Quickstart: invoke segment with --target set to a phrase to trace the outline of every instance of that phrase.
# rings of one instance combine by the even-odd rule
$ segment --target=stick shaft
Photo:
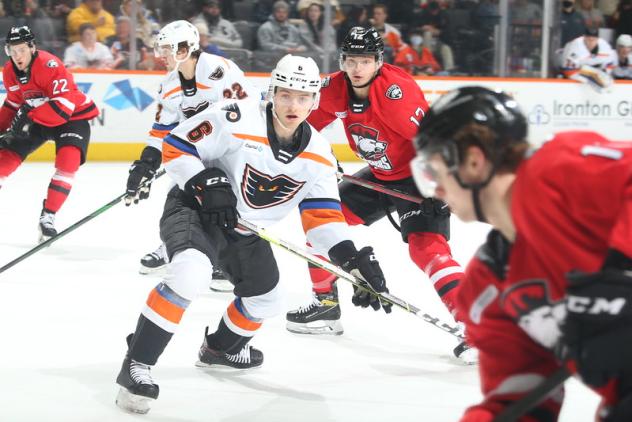
[[[384,186],[384,185],[346,174],[338,173],[338,176],[344,180],[356,185],[360,186],[383,193],[402,199],[417,203],[423,203],[423,198],[419,196],[412,195],[401,191]]]

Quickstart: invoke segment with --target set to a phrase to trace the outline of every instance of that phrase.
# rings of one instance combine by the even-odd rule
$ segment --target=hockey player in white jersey
[[[116,404],[130,412],[147,413],[151,401],[158,397],[159,389],[150,372],[172,337],[187,307],[204,289],[214,266],[219,265],[229,273],[235,285],[235,299],[229,304],[215,331],[206,329],[197,365],[204,367],[252,368],[263,364],[263,353],[248,344],[264,321],[280,313],[282,293],[278,285],[279,271],[269,243],[236,227],[238,216],[262,227],[277,223],[298,207],[307,239],[316,251],[329,257],[333,263],[362,278],[369,292],[387,292],[383,273],[369,246],[358,251],[350,238],[349,228],[341,211],[336,174],[336,162],[327,140],[304,120],[318,105],[320,85],[319,69],[311,58],[288,55],[281,59],[273,71],[268,96],[269,102],[250,99],[220,103],[183,122],[163,139],[162,158],[167,172],[178,184],[169,192],[161,222],[161,236],[165,241],[170,258],[169,275],[151,291],[139,318],[135,332],[128,337],[128,350],[117,379],[120,389]],[[382,303],[375,294],[369,294],[373,307],[383,306],[390,313],[390,305]],[[366,297],[367,291],[358,289],[356,295]]]
[[[199,46],[199,34],[197,28],[187,21],[180,20],[171,23],[162,28],[156,39],[155,53],[165,61],[169,72],[161,83],[157,95],[157,112],[145,147],[140,158],[132,164],[128,178],[126,204],[130,205],[148,197],[151,185],[141,188],[141,184],[146,180],[151,181],[161,164],[162,139],[178,124],[221,100],[228,98],[241,99],[251,96],[259,98],[259,94],[245,77],[243,71],[233,62],[221,57],[202,52]],[[141,260],[140,273],[146,274],[159,270],[166,264],[166,252],[163,244],[157,250],[144,256]],[[232,284],[226,280],[222,272],[216,269],[211,284],[211,289],[219,291],[232,291]]]

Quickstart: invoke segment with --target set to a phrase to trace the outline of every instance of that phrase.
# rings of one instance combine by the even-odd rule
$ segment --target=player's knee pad
[[[247,297],[242,297],[241,302],[246,309],[249,315],[255,318],[264,319],[273,317],[282,312],[283,308],[284,296],[282,288],[277,283],[276,286],[266,293],[257,296]]]
[[[212,266],[208,257],[203,253],[195,249],[186,249],[175,254],[168,267],[168,272],[165,278],[164,283],[180,296],[188,300],[193,300],[207,288],[212,276]]]

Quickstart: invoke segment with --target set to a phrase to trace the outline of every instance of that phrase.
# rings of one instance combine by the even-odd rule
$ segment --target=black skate
[[[313,297],[311,303],[296,310],[288,312],[286,315],[287,324],[286,325],[287,330],[294,333],[303,334],[328,335],[339,335],[343,334],[343,328],[340,320],[341,312],[338,299],[338,294],[336,285],[334,283],[332,292],[319,294],[313,292]]]
[[[150,409],[150,402],[158,398],[159,392],[159,386],[155,384],[151,376],[150,371],[151,367],[126,357],[123,362],[122,367],[116,381],[121,387],[117,396],[116,401],[117,406],[125,410],[133,413],[146,414]]]
[[[229,354],[213,349],[208,346],[207,338],[205,334],[205,339],[198,354],[199,360],[195,365],[199,367],[212,368],[225,368],[246,369],[255,368],[261,366],[263,362],[263,353],[259,350],[247,344],[243,347],[241,351],[235,354]]]
[[[210,290],[217,292],[226,293],[233,292],[234,286],[230,281],[227,276],[222,270],[218,268],[213,268],[212,279],[210,283]]]
[[[39,244],[55,236],[57,236],[57,232],[54,226],[55,215],[56,214],[48,211],[43,207],[40,215],[38,229],[39,227]]]
[[[453,355],[457,358],[462,362],[468,365],[473,365],[478,363],[478,350],[474,348],[469,345],[464,341],[460,342],[453,350]]]
[[[165,245],[161,244],[155,251],[147,254],[140,260],[141,266],[139,270],[139,274],[149,274],[157,272],[165,268],[168,261],[167,253]]]

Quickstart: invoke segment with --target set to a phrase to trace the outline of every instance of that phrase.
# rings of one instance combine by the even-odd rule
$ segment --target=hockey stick
[[[555,389],[565,382],[571,375],[565,367],[561,367],[522,398],[511,405],[493,419],[493,422],[514,422],[540,403]]]
[[[338,177],[353,184],[360,186],[396,197],[402,199],[417,203],[422,203],[424,199],[422,197],[413,195],[400,191],[396,189],[389,188],[383,185],[360,178],[353,176],[341,173],[337,173]]]
[[[265,230],[245,220],[238,218],[238,224],[242,228],[253,233],[272,244],[276,245],[306,260],[316,266],[325,270],[350,283],[359,288],[366,289],[355,277],[329,262],[302,249],[269,233]],[[463,341],[464,337],[461,333],[460,329],[440,320],[440,319],[423,312],[418,308],[411,304],[395,296],[388,293],[379,293],[372,291],[370,292],[379,296],[379,298],[417,316],[423,320],[452,335]]]
[[[92,213],[60,232],[56,235],[39,244],[25,253],[0,268],[0,274],[32,255],[48,246],[89,221],[111,208],[126,197],[128,193],[124,193],[101,207]],[[157,172],[151,182],[152,182],[165,174],[165,170],[163,169]],[[147,181],[138,186],[141,187],[146,186],[148,181]]]

